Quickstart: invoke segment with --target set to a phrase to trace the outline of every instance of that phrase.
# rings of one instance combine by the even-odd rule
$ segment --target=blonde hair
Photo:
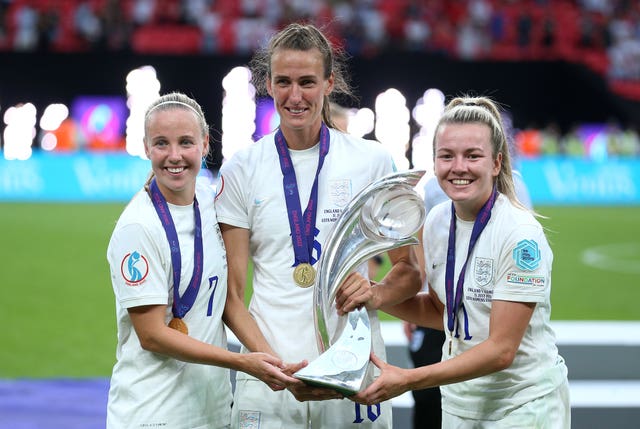
[[[144,130],[145,134],[144,138],[146,141],[147,135],[147,128],[150,115],[156,111],[162,111],[176,108],[189,110],[196,114],[203,137],[209,134],[209,127],[206,122],[202,108],[195,100],[180,92],[171,92],[160,97],[150,104],[145,113],[144,120]]]

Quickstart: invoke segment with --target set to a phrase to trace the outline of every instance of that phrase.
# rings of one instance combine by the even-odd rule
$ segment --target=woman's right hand
[[[325,388],[309,385],[301,380],[294,378],[295,382],[287,386],[288,390],[292,393],[297,400],[301,402],[312,400],[318,401],[330,399],[342,399],[344,396],[332,389]],[[287,364],[283,370],[284,373],[293,376],[293,374],[308,365],[308,361],[304,360],[298,363]]]
[[[254,352],[240,355],[243,362],[241,371],[245,372],[257,378],[265,383],[274,391],[278,391],[283,390],[291,385],[299,383],[299,380],[291,376],[291,373],[287,373],[286,369],[289,368],[280,359],[269,354],[260,352]]]

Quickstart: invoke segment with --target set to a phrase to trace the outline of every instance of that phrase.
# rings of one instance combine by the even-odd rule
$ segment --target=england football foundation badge
[[[513,258],[517,267],[523,270],[532,271],[539,267],[541,259],[540,251],[537,242],[533,240],[521,240],[516,246],[513,251]]]

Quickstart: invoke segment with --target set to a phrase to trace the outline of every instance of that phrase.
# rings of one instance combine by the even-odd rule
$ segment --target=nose
[[[455,156],[457,157],[454,157],[452,162],[451,169],[454,172],[458,172],[465,171],[466,169],[466,161],[464,157],[460,156]]]
[[[176,144],[170,144],[169,147],[169,152],[168,159],[172,162],[176,162],[180,161],[181,157],[181,154],[180,145]]]
[[[299,102],[302,98],[302,90],[300,86],[296,84],[293,84],[291,88],[290,96],[289,97],[290,101],[291,101],[295,103]]]

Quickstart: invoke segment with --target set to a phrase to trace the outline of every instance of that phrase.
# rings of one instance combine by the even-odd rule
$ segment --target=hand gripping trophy
[[[419,243],[415,235],[424,222],[426,215],[423,199],[413,189],[425,172],[416,170],[389,174],[379,179],[362,190],[346,207],[330,232],[323,252],[318,263],[318,271],[314,286],[314,317],[316,336],[320,356],[293,375],[307,383],[332,388],[349,396],[360,390],[367,372],[371,346],[370,322],[366,308],[358,309],[338,317],[334,304],[337,289],[346,277],[359,266],[372,257],[392,249]]]

